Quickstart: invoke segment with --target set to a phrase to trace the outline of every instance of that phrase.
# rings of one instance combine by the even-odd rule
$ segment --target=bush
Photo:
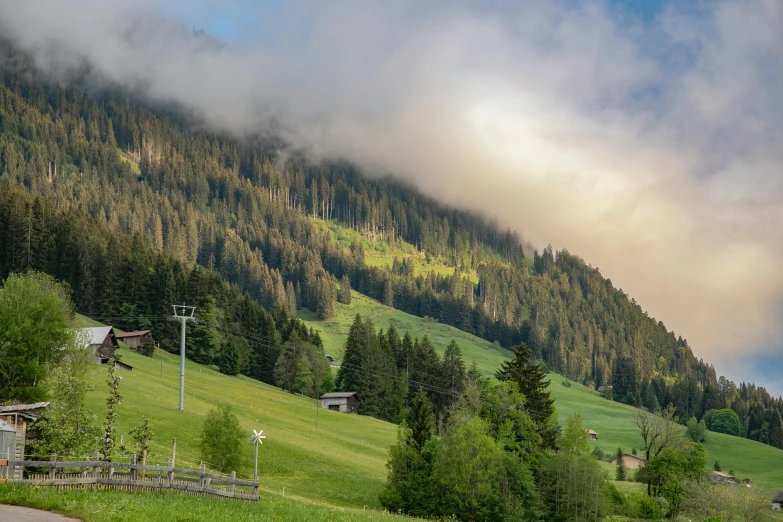
[[[592,456],[599,460],[603,460],[605,458],[605,454],[604,453],[599,447],[595,447],[592,452]]]
[[[633,515],[639,518],[646,519],[657,519],[661,518],[661,510],[659,505],[656,500],[646,495],[635,495],[632,500],[633,508]]]
[[[211,410],[208,414],[203,426],[200,440],[201,458],[211,468],[223,473],[240,470],[243,461],[241,450],[243,445],[244,437],[237,417],[233,412],[231,407],[222,403],[218,408]]]

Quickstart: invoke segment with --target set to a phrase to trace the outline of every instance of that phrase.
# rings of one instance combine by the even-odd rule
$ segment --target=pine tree
[[[340,284],[340,288],[338,294],[338,302],[345,305],[351,305],[351,289],[350,280],[347,274],[344,274],[341,279]]]
[[[383,304],[390,307],[394,307],[394,292],[391,280],[387,279],[384,286],[382,300]]]
[[[501,381],[506,380],[516,382],[526,399],[526,409],[536,423],[538,432],[545,448],[556,449],[559,432],[556,419],[553,399],[547,390],[549,383],[546,373],[541,365],[530,361],[532,353],[526,344],[522,343],[513,349],[514,359],[502,363],[500,368],[496,373],[496,378]]]
[[[617,481],[625,481],[627,478],[627,469],[624,462],[624,455],[621,448],[618,447],[616,458],[617,461],[616,466],[616,472],[615,476]]]
[[[421,387],[414,398],[412,405],[407,415],[406,421],[412,432],[412,439],[417,450],[420,452],[424,446],[435,434],[435,418],[433,413],[431,404],[426,394]]]
[[[138,349],[139,353],[146,356],[151,357],[154,355],[155,347],[155,342],[153,339],[151,334],[148,334],[145,338],[143,343]]]

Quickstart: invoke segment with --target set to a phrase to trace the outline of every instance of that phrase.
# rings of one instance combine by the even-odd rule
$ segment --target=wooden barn
[[[50,406],[50,402],[41,402],[32,404],[16,404],[4,406],[0,406],[0,420],[15,430],[15,449],[11,457],[14,460],[24,460],[26,436],[27,430],[29,425],[40,418]],[[21,478],[22,468],[17,468],[15,472],[17,476],[14,478]]]
[[[135,351],[141,346],[149,335],[151,335],[151,330],[142,330],[140,331],[136,331],[116,334],[115,336],[117,340],[123,342],[131,349]]]
[[[322,402],[322,408],[334,411],[356,414],[358,413],[359,398],[357,392],[331,392],[323,394],[320,398]]]
[[[598,440],[597,434],[598,433],[591,429],[588,429],[587,431],[589,440]]]
[[[77,339],[85,349],[90,350],[93,356],[95,364],[107,364],[109,360],[115,357],[115,352],[119,346],[113,327],[109,326],[101,326],[103,327],[82,328],[77,333]],[[116,360],[116,368],[131,371],[133,367]]]
[[[623,454],[623,461],[626,468],[631,469],[637,469],[643,465],[646,460],[642,457],[631,454]],[[617,465],[617,457],[611,460],[612,464]]]

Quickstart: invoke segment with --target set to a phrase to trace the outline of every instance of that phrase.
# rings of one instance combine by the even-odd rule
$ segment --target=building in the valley
[[[357,392],[332,392],[323,394],[320,398],[322,404],[322,408],[334,411],[338,411],[347,413],[358,414],[359,398]]]
[[[14,450],[11,454],[11,460],[24,460],[26,436],[30,424],[34,422],[40,418],[50,406],[50,402],[41,402],[32,404],[16,404],[0,406],[0,421],[2,421],[14,430]],[[15,472],[15,478],[21,478],[21,468],[17,468]]]
[[[587,431],[589,440],[598,440],[597,432],[591,429],[588,429]]]
[[[77,331],[77,340],[82,347],[91,351],[95,364],[107,364],[110,359],[115,358],[116,368],[131,371],[133,367],[120,361],[116,361],[115,352],[119,346],[113,327],[109,326],[84,328]]]
[[[631,469],[637,469],[643,465],[646,460],[642,457],[631,454],[623,454],[623,461],[626,468]],[[613,458],[611,463],[617,465],[617,458]]]
[[[151,334],[151,330],[143,330],[139,331],[135,331],[115,334],[116,339],[123,342],[132,350],[136,351],[145,341]]]

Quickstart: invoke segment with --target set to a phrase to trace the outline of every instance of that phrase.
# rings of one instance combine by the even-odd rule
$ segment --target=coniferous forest
[[[278,359],[292,340],[299,353],[323,353],[321,338],[296,318],[296,308],[309,308],[324,319],[333,316],[340,288],[349,287],[411,314],[435,319],[510,349],[524,343],[547,369],[596,388],[611,386],[610,399],[654,410],[672,403],[680,420],[713,418],[709,411],[731,409],[740,417],[740,435],[783,448],[783,399],[771,397],[763,388],[718,377],[712,365],[695,357],[687,341],[673,332],[578,256],[548,247],[528,258],[518,234],[478,215],[444,206],[396,180],[367,176],[349,163],[313,163],[300,154],[282,154],[279,146],[259,137],[238,138],[210,131],[191,115],[175,108],[147,106],[117,86],[97,89],[83,81],[61,86],[27,68],[25,60],[6,51],[0,91],[0,279],[13,272],[36,268],[68,284],[78,311],[126,329],[144,328],[154,322],[164,350],[177,350],[177,325],[167,320],[172,304],[185,301],[198,307],[200,325],[195,328],[190,356],[197,362],[216,365],[227,374],[241,373],[292,389],[297,379],[287,381]],[[318,223],[328,221],[390,245],[403,241],[414,245],[425,257],[454,267],[453,275],[416,275],[412,261],[403,260],[388,268],[367,266],[361,241],[342,249]],[[406,341],[399,333],[378,335],[371,325],[357,318],[350,335],[345,360],[365,370],[386,356],[390,371],[410,373],[393,347]],[[401,403],[412,402],[419,389],[397,389],[391,381],[388,390],[370,392],[390,399],[373,403],[372,415],[397,421]],[[308,395],[322,390],[324,369],[311,364]],[[416,348],[442,377],[448,360],[433,359],[423,339]],[[335,385],[344,389],[357,386],[348,370],[340,374]],[[430,396],[436,412],[447,410],[444,397]],[[377,351],[380,357],[366,357],[360,347]],[[477,284],[466,274],[477,273]]]

